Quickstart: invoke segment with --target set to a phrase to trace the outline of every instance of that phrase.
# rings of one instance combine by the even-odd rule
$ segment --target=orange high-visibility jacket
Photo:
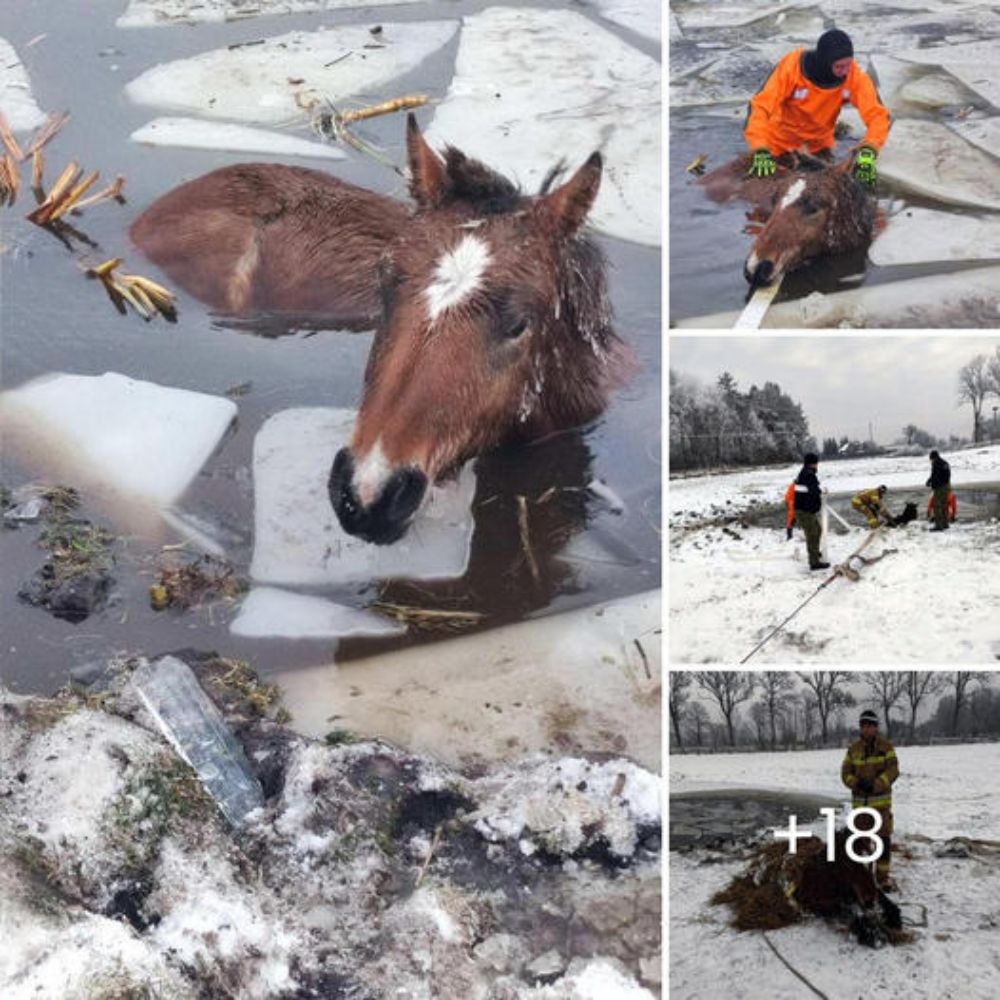
[[[798,49],[783,56],[761,89],[750,99],[744,135],[751,150],[767,149],[775,156],[800,148],[804,143],[812,153],[834,147],[834,127],[843,104],[850,103],[857,108],[867,128],[862,144],[880,150],[886,139],[890,125],[890,114],[881,101],[872,80],[853,59],[847,76],[834,87],[822,88],[808,80],[801,68],[806,49]]]
[[[954,493],[949,490],[946,505],[946,516],[951,521],[955,521],[957,517],[957,500]],[[933,512],[934,498],[932,494],[928,501],[927,510],[927,516],[930,517]]]
[[[793,480],[786,490],[784,497],[786,505],[787,511],[786,528],[792,528],[795,520],[795,509],[794,505],[795,489],[796,482]]]

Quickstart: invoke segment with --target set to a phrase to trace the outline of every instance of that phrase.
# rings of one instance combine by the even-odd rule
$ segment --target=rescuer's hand
[[[874,188],[876,183],[877,175],[876,159],[877,155],[874,149],[867,147],[862,147],[856,155],[854,169],[854,176],[860,183],[869,188]]]
[[[755,151],[748,173],[750,176],[763,177],[767,177],[773,175],[776,171],[776,163],[769,151],[765,149]]]

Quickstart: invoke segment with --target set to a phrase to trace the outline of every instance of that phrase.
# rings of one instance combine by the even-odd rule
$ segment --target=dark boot
[[[830,564],[827,562],[820,561],[810,565],[810,570],[817,570],[826,569],[830,568]]]

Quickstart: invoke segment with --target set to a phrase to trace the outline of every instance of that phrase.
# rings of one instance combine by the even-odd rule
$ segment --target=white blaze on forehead
[[[779,209],[785,209],[796,201],[801,195],[806,185],[804,178],[797,178],[786,192],[780,203]]]
[[[378,497],[392,470],[390,465],[382,449],[380,437],[362,462],[355,469],[355,486],[359,499],[364,506],[368,506]]]
[[[425,291],[430,319],[434,320],[443,312],[469,298],[481,287],[484,273],[491,260],[488,244],[479,236],[468,234],[453,248],[442,255],[435,270],[433,282]]]

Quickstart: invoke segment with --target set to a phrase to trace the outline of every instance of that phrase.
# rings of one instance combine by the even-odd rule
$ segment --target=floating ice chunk
[[[904,50],[895,54],[901,59],[913,62],[939,66],[946,70],[973,91],[994,106],[1000,105],[1000,74],[997,70],[997,49],[995,39],[965,43]]]
[[[1000,216],[976,217],[932,210],[919,207],[910,207],[894,215],[883,232],[872,245],[868,255],[874,264],[881,266],[941,261],[986,260],[1000,259]]]
[[[991,117],[984,119],[969,119],[962,121],[949,122],[948,127],[966,141],[978,147],[996,158],[1000,160],[1000,117]]]
[[[237,412],[236,404],[227,399],[137,380],[110,371],[101,376],[58,374],[41,377],[0,395],[0,428],[29,449],[38,460],[67,471],[70,481],[90,483],[130,497],[141,498],[160,506],[172,504],[185,490],[219,442]]]
[[[661,0],[591,0],[602,18],[627,28],[645,37],[658,42],[661,40]],[[671,24],[675,23],[675,16],[671,14]]]
[[[186,23],[230,21],[255,17],[361,7],[370,7],[419,2],[419,0],[258,0],[250,6],[243,0],[130,0],[125,12],[116,22],[118,28],[162,26],[174,23]]]
[[[248,814],[263,804],[263,793],[239,743],[230,731],[218,710],[205,693],[188,665],[175,657],[166,656],[155,662],[142,664],[133,674],[132,684],[166,738],[178,753],[193,769],[228,821],[236,827]]]
[[[761,327],[773,329],[844,327],[860,328],[997,327],[1000,322],[1000,267],[994,266],[862,287],[824,296],[818,306],[814,296],[772,305]],[[719,329],[731,327],[738,314],[731,312],[686,319],[676,322],[677,328],[706,328]]]
[[[930,73],[904,84],[900,89],[898,95],[899,99],[918,106],[936,110],[944,107],[965,104],[974,96],[965,86],[949,75],[941,73]]]
[[[945,126],[934,122],[901,119],[894,122],[892,130],[879,158],[879,173],[908,191],[946,203],[976,208],[1000,210],[1000,165],[990,157],[962,139]]]
[[[335,453],[350,440],[356,413],[350,409],[302,408],[282,411],[271,417],[259,431],[254,444],[255,519],[255,544],[250,573],[256,582],[284,585],[315,585],[365,581],[377,578],[444,579],[462,577],[468,562],[474,525],[471,509],[476,477],[468,463],[454,482],[429,488],[427,498],[403,539],[389,546],[376,546],[342,531],[328,498],[327,481]]]
[[[764,19],[775,17],[785,11],[791,10],[801,5],[797,2],[774,4],[762,7],[760,3],[705,3],[689,7],[677,15],[682,27],[686,31],[709,28],[715,29],[743,27]]]
[[[15,50],[5,39],[0,38],[0,107],[11,128],[15,132],[25,131],[36,128],[43,124],[46,117],[32,97],[28,75]]]
[[[288,156],[319,157],[337,159],[346,158],[346,154],[333,146],[266,130],[228,123],[206,122],[198,119],[175,117],[162,117],[154,120],[132,133],[131,138],[135,142],[161,146],[173,146],[201,149],[215,149],[249,153]]]
[[[232,49],[220,49],[154,67],[130,82],[124,90],[132,101],[184,114],[264,124],[276,124],[304,116],[303,103],[321,98],[335,103],[352,94],[375,91],[387,81],[410,70],[446,43],[459,27],[455,20],[415,23],[384,23],[376,44],[367,27],[350,25],[309,32],[295,32],[266,39],[260,44]]]
[[[238,615],[231,623],[230,630],[235,635],[253,637],[318,638],[336,638],[352,636],[373,636],[398,635],[406,632],[405,626],[377,614],[343,605],[315,596],[294,594],[277,588],[260,587],[252,590],[243,602]]]
[[[899,103],[898,92],[914,74],[922,71],[919,67],[883,53],[873,53],[870,58],[870,69],[874,71],[875,79],[880,97],[885,105],[892,110],[896,109]]]
[[[777,62],[790,49],[786,41],[765,42],[724,51],[683,70],[671,79],[670,102],[672,107],[703,107],[714,104],[735,103],[742,105],[762,86]]]
[[[536,190],[549,169],[563,158],[576,168],[597,148],[604,154],[606,165],[599,195],[590,217],[591,224],[612,235],[646,244],[660,244],[660,64],[580,15],[566,11],[492,8],[464,18],[454,79],[426,134],[434,144],[450,143],[520,181],[525,190]]]

